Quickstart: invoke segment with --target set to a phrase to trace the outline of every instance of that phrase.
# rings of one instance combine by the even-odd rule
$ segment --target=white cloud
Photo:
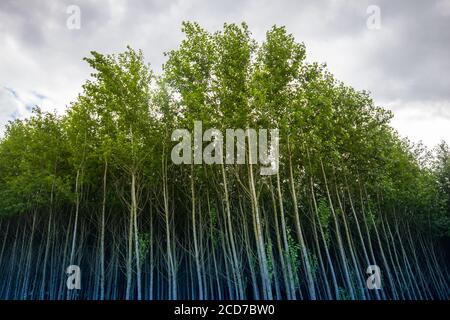
[[[0,88],[0,126],[3,127],[9,121],[7,120],[12,120],[20,106],[15,96],[14,97],[14,93],[6,88]]]
[[[51,112],[56,111],[62,112],[64,109],[56,110],[55,103],[49,98],[41,94],[34,91],[29,91],[17,90],[17,89],[4,86],[5,87],[0,87],[0,125],[3,129],[8,121],[18,118],[22,119],[29,116],[32,110],[35,106],[39,106],[42,110]],[[3,131],[4,130],[0,130],[0,136]]]
[[[385,105],[395,113],[392,122],[393,127],[404,136],[407,136],[412,142],[416,142],[422,141],[427,147],[435,146],[443,140],[450,141],[450,101],[441,101],[432,103],[422,102],[407,103],[400,101],[393,101]]]

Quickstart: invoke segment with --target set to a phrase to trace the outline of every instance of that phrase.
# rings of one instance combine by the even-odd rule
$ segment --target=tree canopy
[[[155,74],[144,60],[143,53],[129,47],[121,54],[92,53],[86,60],[93,71],[78,97],[63,115],[44,112],[36,107],[29,119],[10,121],[0,144],[0,298],[27,299],[55,299],[74,298],[97,299],[303,299],[448,299],[450,294],[446,248],[450,234],[450,149],[444,142],[432,153],[401,138],[390,125],[392,113],[374,103],[369,92],[356,90],[339,81],[322,64],[306,62],[306,48],[282,27],[274,26],[267,33],[263,43],[255,42],[246,24],[225,24],[221,30],[211,34],[197,23],[185,22],[182,27],[185,37],[178,48],[169,52],[161,74]],[[259,176],[259,164],[177,165],[170,160],[170,153],[175,143],[170,136],[175,129],[193,129],[194,121],[201,121],[204,129],[278,129],[280,141],[280,168],[275,176]],[[80,265],[84,271],[87,289],[75,294],[65,288],[64,270],[70,264]],[[367,290],[366,270],[369,265],[378,265],[385,272],[383,290]]]

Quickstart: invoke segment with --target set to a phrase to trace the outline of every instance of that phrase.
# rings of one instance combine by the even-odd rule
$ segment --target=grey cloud
[[[450,68],[450,62],[448,58],[450,51],[450,19],[436,10],[438,1],[380,1],[379,5],[382,13],[383,28],[388,28],[393,36],[388,39],[380,39],[380,45],[366,58],[370,65],[376,65],[377,71],[382,78],[400,83],[401,90],[394,86],[385,86],[384,82],[372,84],[380,93],[380,98],[386,100],[400,98],[411,101],[420,100],[432,101],[437,100],[450,100],[450,79],[448,75]]]
[[[329,1],[321,0],[315,1],[293,0],[281,1],[259,0],[229,1],[191,0],[116,1],[110,0],[97,1],[77,0],[49,1],[2,0],[0,4],[0,85],[13,88],[25,96],[31,96],[33,91],[48,97],[56,107],[61,109],[76,97],[84,80],[89,76],[89,69],[82,60],[92,49],[107,53],[123,51],[127,44],[143,50],[147,59],[158,72],[165,60],[163,53],[175,48],[181,39],[181,23],[184,19],[197,21],[210,31],[218,30],[224,22],[237,22],[246,21],[254,35],[259,41],[263,40],[265,32],[274,24],[283,25],[307,46],[309,60],[328,63],[331,72],[350,85],[371,91],[377,103],[392,105],[394,110],[407,109],[410,105],[430,112],[437,117],[447,117],[450,103],[450,63],[448,58],[450,51],[450,0],[415,1],[397,0]],[[81,9],[81,30],[70,30],[66,29],[67,5],[78,5]],[[366,29],[367,7],[372,4],[381,7],[381,30],[370,30]],[[0,109],[8,110],[12,107],[3,98],[0,102]],[[4,117],[5,112],[0,112],[0,117]]]

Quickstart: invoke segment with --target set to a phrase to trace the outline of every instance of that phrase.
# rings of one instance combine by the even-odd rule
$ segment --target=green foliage
[[[288,238],[288,244],[289,252],[284,254],[286,255],[286,260],[291,264],[293,272],[294,279],[296,284],[299,284],[298,272],[296,271],[300,270],[301,266],[300,253],[301,248],[299,244],[295,241],[292,235],[292,233],[289,227],[287,227],[286,230]]]
[[[337,299],[342,300],[351,300],[351,296],[349,295],[348,290],[342,287],[339,287],[339,298]]]
[[[308,255],[311,272],[313,279],[317,280],[319,269],[319,262],[317,256],[317,255],[312,252],[308,251]]]
[[[151,235],[148,233],[139,233],[138,237],[140,254],[140,262],[142,265],[145,260],[149,249],[153,244],[151,241]]]
[[[10,122],[0,145],[0,213],[6,215],[25,212],[33,205],[46,206],[52,193],[55,201],[75,200],[75,172],[81,171],[80,184],[85,188],[97,189],[102,177],[103,162],[111,164],[110,173],[121,186],[128,185],[130,173],[138,173],[141,180],[159,184],[161,163],[171,149],[170,133],[176,128],[192,126],[194,120],[202,120],[206,126],[217,126],[221,128],[276,127],[280,130],[281,170],[286,170],[288,157],[297,173],[318,177],[322,176],[319,159],[325,159],[327,175],[358,182],[353,188],[358,188],[364,183],[368,193],[384,197],[384,206],[404,206],[416,223],[438,235],[448,235],[450,222],[449,147],[444,143],[437,147],[434,158],[422,145],[414,146],[401,139],[389,126],[391,113],[375,105],[367,92],[359,92],[338,81],[321,65],[305,62],[306,50],[285,28],[275,26],[267,32],[265,41],[260,45],[254,40],[246,24],[225,24],[222,30],[211,34],[196,23],[185,22],[182,29],[186,36],[177,49],[168,52],[163,75],[156,78],[144,60],[142,52],[128,48],[122,53],[108,56],[94,51],[85,61],[93,68],[92,78],[84,83],[82,92],[63,117],[35,109],[30,119]],[[318,214],[328,243],[330,211],[327,201],[318,199]],[[367,218],[376,220],[377,209],[367,210]],[[214,213],[211,217],[215,230],[216,218]]]
[[[431,194],[430,196],[435,202],[439,209],[431,216],[434,232],[440,235],[444,235],[450,238],[450,149],[446,143],[443,142],[435,149],[436,157],[432,165],[434,170],[431,173],[430,181],[424,187],[425,190],[435,191],[435,194]],[[432,183],[436,181],[436,184]],[[432,184],[430,188],[430,184]]]
[[[331,211],[329,207],[328,203],[325,199],[321,198],[318,201],[318,215],[320,222],[324,235],[326,243],[329,245],[330,239],[330,221]]]
[[[272,243],[267,243],[265,247],[265,249],[267,257],[267,262],[269,274],[269,277],[272,281],[274,274],[274,263],[275,263],[272,258],[273,247]]]

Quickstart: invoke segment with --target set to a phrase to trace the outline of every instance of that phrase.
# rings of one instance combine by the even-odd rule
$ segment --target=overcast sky
[[[81,85],[89,77],[90,71],[83,59],[92,49],[106,54],[123,51],[128,44],[137,49],[143,49],[147,60],[158,73],[164,60],[163,52],[176,48],[182,38],[181,25],[182,20],[196,21],[211,32],[220,29],[224,22],[247,22],[255,38],[259,41],[263,40],[266,31],[274,24],[285,25],[298,41],[305,43],[309,60],[328,64],[329,69],[337,78],[354,87],[371,91],[375,102],[394,111],[393,126],[404,136],[415,142],[421,140],[430,148],[443,139],[450,143],[450,0],[422,1],[360,1],[317,1],[283,0],[273,1],[258,0],[226,1],[196,0],[174,1],[153,0],[141,1],[52,1],[0,0],[0,127],[14,117],[26,117],[35,104],[47,110],[62,112],[81,90]],[[73,11],[67,10],[70,5],[77,5],[81,13],[80,28],[76,29]]]

